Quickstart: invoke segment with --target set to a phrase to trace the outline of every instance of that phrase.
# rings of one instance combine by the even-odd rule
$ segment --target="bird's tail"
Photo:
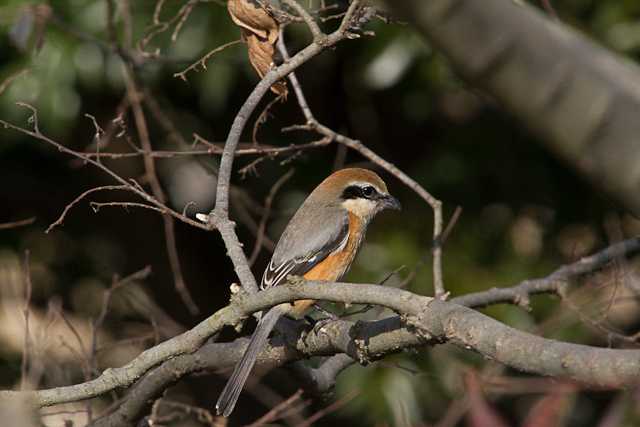
[[[233,372],[225,386],[216,404],[216,411],[218,415],[229,416],[233,410],[246,381],[256,361],[258,355],[265,345],[269,335],[275,326],[283,311],[280,305],[272,308],[265,314],[261,318],[240,361],[236,365]]]

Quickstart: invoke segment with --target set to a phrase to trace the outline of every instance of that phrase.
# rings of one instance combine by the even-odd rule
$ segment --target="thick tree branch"
[[[127,365],[107,370],[98,378],[82,384],[24,393],[5,391],[0,393],[0,399],[26,395],[39,407],[91,398],[117,388],[129,386],[152,368],[172,358],[197,351],[205,340],[226,325],[234,325],[255,312],[283,302],[306,298],[330,301],[380,305],[391,309],[402,315],[373,322],[361,322],[335,321],[326,326],[321,335],[310,334],[303,339],[293,338],[296,350],[279,349],[278,358],[271,359],[282,363],[313,355],[329,355],[343,353],[364,363],[405,348],[424,344],[433,339],[448,341],[476,351],[499,362],[518,369],[543,375],[566,376],[592,386],[619,387],[631,384],[639,379],[640,350],[610,350],[553,341],[515,330],[469,308],[450,302],[438,301],[400,289],[375,285],[311,282],[303,283],[296,283],[253,294],[238,293],[229,306],[222,309],[189,331],[147,350]],[[560,269],[552,274],[565,279],[594,271],[616,258],[638,253],[640,244],[637,238],[610,247],[597,254]],[[214,362],[217,369],[229,366],[240,358],[244,350],[245,339],[232,344],[209,344],[226,346],[224,352],[229,354],[230,364]],[[505,302],[498,294],[496,302]],[[528,351],[530,344],[536,351]]]
[[[604,189],[636,215],[640,215],[640,146],[637,142],[640,126],[637,114],[640,109],[640,71],[637,66],[596,44],[562,23],[546,17],[527,3],[502,0],[408,0],[404,1],[388,1],[389,6],[396,8],[441,51],[449,58],[454,69],[469,81],[485,90],[501,102],[504,107],[542,137],[543,142],[599,187]]]
[[[278,339],[273,339],[258,358],[258,365],[273,367],[311,356],[335,354],[340,356],[329,359],[332,364],[312,371],[327,369],[327,373],[314,378],[321,390],[332,386],[336,374],[354,359],[362,363],[367,363],[404,349],[443,342],[449,342],[519,370],[536,374],[570,378],[591,387],[617,388],[633,385],[640,379],[640,350],[615,350],[554,341],[516,330],[473,310],[451,303],[415,295],[399,289],[368,285],[316,283],[285,286],[253,295],[238,303],[251,305],[256,298],[268,294],[272,304],[299,298],[313,298],[336,301],[347,300],[360,303],[367,301],[378,304],[382,302],[403,314],[372,322],[335,321],[324,327],[321,334],[301,332],[286,346]],[[123,420],[131,424],[144,410],[150,398],[160,393],[180,376],[203,370],[217,370],[233,366],[242,355],[249,340],[242,338],[230,343],[208,344],[192,355],[181,356],[165,363],[133,388],[133,392],[116,414],[106,418],[111,421],[97,424],[101,426],[122,425]]]

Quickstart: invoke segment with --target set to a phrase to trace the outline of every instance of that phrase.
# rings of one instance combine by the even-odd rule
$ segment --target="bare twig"
[[[633,238],[613,245],[593,255],[581,259],[574,263],[563,266],[545,278],[526,280],[515,286],[507,288],[495,288],[485,291],[463,295],[452,299],[451,302],[471,307],[482,307],[488,305],[502,303],[510,303],[527,307],[529,296],[541,293],[551,293],[562,294],[569,279],[594,272],[604,267],[616,259],[632,256],[640,252],[640,238]]]
[[[440,241],[440,245],[444,245],[450,234],[453,229],[457,223],[462,212],[462,208],[459,206],[457,206],[454,211],[441,236]]]
[[[305,422],[300,424],[298,427],[309,427],[313,425],[317,421],[328,414],[337,410],[348,403],[361,393],[357,391],[352,391],[346,395],[342,398],[334,402],[328,406],[318,411],[308,418]]]
[[[158,48],[153,53],[146,50],[147,47],[156,36],[168,30],[172,25],[176,24],[171,39],[174,43],[180,31],[196,4],[203,0],[190,0],[184,4],[174,16],[165,21],[160,21],[160,14],[165,1],[157,3],[153,16],[153,24],[138,44],[138,51],[145,57],[158,57],[160,53]]]
[[[197,71],[198,66],[204,70],[208,69],[207,68],[206,62],[213,56],[229,47],[243,42],[242,38],[224,44],[210,51],[203,56],[195,62],[190,65],[186,68],[179,72],[174,73],[172,77],[179,78],[186,82],[188,81],[186,75],[189,71]]]
[[[179,256],[176,243],[175,232],[175,224],[173,219],[167,214],[163,215],[164,228],[167,253],[174,278],[174,285],[183,302],[191,314],[195,315],[199,313],[199,309],[193,300],[185,283],[181,269]],[[151,152],[152,150],[149,133],[140,98],[141,94],[138,89],[131,68],[124,66],[123,71],[127,88],[127,92],[133,112],[139,139],[143,149],[147,152]],[[166,197],[157,174],[154,159],[149,156],[143,156],[144,164],[147,178],[151,187],[153,195],[162,205],[166,205]]]
[[[127,276],[121,279],[114,277],[114,278],[110,287],[104,291],[102,304],[100,313],[92,322],[92,328],[91,355],[92,369],[97,369],[95,357],[98,351],[97,331],[102,327],[106,318],[113,293],[118,289],[130,283],[137,281],[146,279],[151,273],[151,266],[147,266],[142,269]]]
[[[303,7],[295,0],[283,0],[283,4],[284,3],[289,6],[302,18],[309,29],[315,41],[321,40],[324,34],[319,27],[317,23],[307,10]]]
[[[259,255],[266,232],[266,225],[270,214],[273,201],[280,188],[290,179],[294,172],[292,168],[285,174],[274,184],[265,200],[264,211],[259,225],[255,244],[248,263],[252,266]]]
[[[4,80],[0,83],[0,95],[17,79],[25,75],[30,72],[30,69],[26,68],[25,68],[9,76]]]
[[[21,365],[21,390],[25,390],[29,385],[29,367],[32,355],[32,343],[30,333],[30,308],[32,292],[32,287],[30,265],[30,252],[25,250],[25,256],[23,272],[25,283],[25,293],[23,305],[23,314],[25,323],[24,334],[24,346]]]
[[[77,351],[70,343],[65,342],[61,336],[62,345],[66,346],[69,350],[73,354],[78,358],[85,380],[88,381],[91,377],[90,355],[85,345],[80,333],[76,327],[69,319],[65,313],[64,309],[60,305],[57,308],[57,314],[63,321],[76,340],[78,347]]]
[[[299,104],[307,122],[305,125],[296,125],[282,130],[294,130],[298,129],[318,132],[326,137],[358,152],[393,175],[416,193],[429,204],[433,211],[434,215],[433,240],[432,248],[434,293],[437,298],[446,298],[447,294],[444,287],[442,272],[442,249],[441,245],[443,221],[442,212],[442,203],[428,192],[414,180],[394,165],[381,157],[358,141],[337,133],[329,128],[319,123],[315,118],[309,107],[300,84],[294,72],[291,72],[288,76]],[[283,38],[281,36],[278,41],[278,47],[283,57],[288,60],[289,56]],[[343,23],[348,19],[345,15]]]
[[[32,131],[1,119],[0,124],[6,128],[16,131],[51,145],[61,151],[94,166],[101,170],[115,180],[120,183],[122,187],[161,209],[166,213],[192,226],[205,230],[210,230],[211,226],[205,225],[199,222],[193,220],[169,208],[158,201],[153,197],[147,193],[137,184],[120,176],[99,162],[95,160],[89,155],[72,150],[41,133],[37,125],[37,110],[32,106],[22,102],[17,104],[31,110],[33,114],[28,121],[34,125],[34,130]]]
[[[86,152],[82,154],[88,158],[103,158],[118,159],[145,156],[149,156],[155,158],[169,158],[185,156],[208,156],[214,154],[222,154],[223,148],[205,139],[198,134],[194,134],[194,143],[199,143],[205,145],[210,148],[203,150],[186,150],[182,151],[160,150],[146,151],[133,146],[135,152],[121,152],[117,153],[107,152]],[[320,148],[330,144],[330,140],[324,139],[302,144],[292,144],[282,147],[277,147],[263,144],[259,145],[248,143],[244,144],[245,147],[236,149],[236,156],[263,155],[274,157],[284,154],[301,152],[309,149]]]
[[[3,223],[0,223],[0,230],[5,230],[30,225],[34,223],[36,219],[36,217],[31,217],[26,219],[15,221]]]
[[[252,141],[254,145],[258,145],[257,136],[260,127],[268,120],[270,111],[271,109],[277,102],[285,99],[285,95],[281,94],[270,100],[259,115],[254,124],[252,135]]]
[[[268,71],[249,96],[235,117],[227,138],[220,163],[215,208],[209,215],[209,223],[216,226],[224,240],[227,252],[233,263],[235,271],[242,285],[247,292],[257,292],[258,288],[255,278],[250,270],[246,256],[234,230],[234,225],[229,218],[229,197],[230,181],[236,150],[243,130],[249,118],[262,98],[273,84],[322,51],[351,36],[348,31],[351,20],[359,5],[359,0],[353,0],[338,30],[328,35],[315,40],[308,46],[281,65]]]
[[[63,211],[56,221],[50,224],[48,228],[45,231],[45,233],[49,233],[56,227],[62,225],[69,211],[78,203],[87,196],[93,193],[101,191],[105,191],[120,190],[130,191],[129,185],[110,185],[108,186],[103,186],[97,187],[87,190],[79,195],[75,199],[65,206]]]
[[[164,214],[165,212],[164,210],[148,204],[133,202],[95,202],[90,202],[90,206],[96,214],[103,207],[122,207],[126,210],[130,207],[142,208],[152,210]]]
[[[303,391],[302,389],[298,389],[294,394],[274,407],[269,411],[265,414],[252,423],[246,427],[259,427],[267,424],[277,419],[281,413],[292,405],[301,398]]]

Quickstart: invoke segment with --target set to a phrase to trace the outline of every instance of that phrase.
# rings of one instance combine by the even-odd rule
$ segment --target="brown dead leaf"
[[[268,72],[272,65],[275,52],[275,47],[271,44],[263,41],[253,34],[243,31],[244,35],[243,36],[247,42],[249,59],[253,67],[261,78]],[[283,81],[278,81],[270,89],[278,95],[282,95],[286,97],[288,91],[286,83]]]
[[[227,4],[229,12],[234,23],[250,32],[255,34],[262,39],[267,40],[273,45],[278,37],[279,27],[278,23],[256,2],[252,0],[229,0]]]
[[[249,60],[261,79],[270,70],[274,63],[275,45],[279,35],[279,25],[275,19],[254,0],[229,0],[227,4],[229,13],[234,23],[241,28],[242,36],[247,43]],[[271,86],[272,91],[283,98],[286,98],[288,91],[286,82],[280,81]]]

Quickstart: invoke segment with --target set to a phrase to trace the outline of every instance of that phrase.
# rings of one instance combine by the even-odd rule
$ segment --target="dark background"
[[[639,224],[544,149],[533,136],[490,99],[459,81],[439,54],[433,51],[407,24],[374,22],[370,27],[377,35],[343,43],[296,71],[315,115],[320,122],[363,143],[410,175],[443,202],[447,219],[458,205],[464,210],[444,250],[445,285],[452,295],[514,284],[524,279],[540,276],[639,229]],[[89,188],[113,183],[102,171],[79,162],[49,145],[13,131],[0,129],[0,223],[35,216],[33,225],[0,231],[0,292],[6,317],[19,308],[22,291],[13,289],[26,250],[30,250],[34,310],[44,313],[53,298],[78,322],[87,322],[98,314],[102,293],[116,273],[122,277],[150,264],[153,274],[139,285],[171,318],[188,328],[228,303],[229,284],[236,280],[219,235],[176,223],[177,245],[185,280],[201,312],[192,317],[176,294],[166,252],[161,216],[146,210],[104,208],[94,214],[88,201],[134,200],[122,192],[91,195],[70,211],[62,227],[43,233],[70,201]],[[0,118],[29,128],[27,112],[14,104],[26,100],[38,108],[41,131],[74,151],[91,145],[95,129],[85,113],[92,114],[106,129],[125,93],[117,56],[73,35],[78,32],[106,40],[106,7],[103,1],[50,1],[54,17],[46,26],[41,50],[34,46],[36,35],[21,50],[11,32],[19,28],[25,2],[9,0],[0,6],[0,81],[27,66],[32,71],[16,79],[0,96]],[[232,120],[257,80],[242,44],[231,47],[209,60],[207,70],[188,74],[188,83],[172,76],[209,50],[239,36],[224,8],[212,2],[197,5],[174,44],[165,33],[153,41],[172,62],[149,61],[139,68],[139,75],[188,144],[178,144],[147,111],[154,149],[189,150],[194,132],[212,141],[224,141]],[[394,356],[366,368],[352,367],[339,378],[338,397],[357,389],[359,396],[317,425],[436,422],[465,390],[463,379],[470,370],[486,373],[496,369],[478,358],[448,347]],[[402,201],[403,212],[382,214],[370,229],[367,242],[347,279],[356,282],[377,282],[401,265],[407,266],[387,284],[396,286],[416,267],[418,272],[407,288],[422,295],[432,293],[429,247],[432,230],[432,211],[422,200],[392,177],[382,174],[392,193]],[[267,235],[275,240],[303,197],[339,164],[369,166],[357,153],[347,152],[343,164],[337,144],[291,157],[287,155],[259,162],[252,174],[231,176],[260,206],[274,182],[292,167],[296,171],[276,197]],[[572,0],[554,3],[561,19],[635,61],[640,51],[640,2]],[[493,307],[486,312],[511,325],[548,336],[606,346],[607,336],[584,325],[574,312],[550,297],[535,297],[533,312],[510,306]],[[177,211],[196,196],[188,188],[206,193],[190,215],[212,209],[216,156],[166,158],[157,162],[160,178]],[[292,92],[285,103],[276,105],[258,135],[258,142],[277,146],[311,141],[318,136],[302,132],[280,133],[281,127],[304,122]],[[614,393],[571,393],[563,425],[596,425],[616,397]],[[489,381],[486,389],[494,409],[514,425],[520,424],[536,400],[551,390],[515,393],[492,389]],[[5,389],[20,383],[20,332],[7,320],[0,339],[0,382]],[[174,391],[176,399],[211,408],[223,379],[210,375],[181,381]],[[132,337],[148,330],[148,321],[124,304],[110,312],[104,327],[110,339]],[[37,388],[82,380],[72,353],[59,348],[52,357],[58,362],[41,377]],[[155,1],[133,1],[134,40],[139,40],[150,23]],[[231,423],[249,422],[268,410],[246,393]],[[633,309],[611,307],[614,327],[632,333],[639,320]],[[139,179],[143,173],[141,158],[103,161],[122,175]],[[297,385],[281,372],[269,374],[266,382],[285,398],[295,391]],[[310,40],[302,25],[287,30],[286,41],[292,53]],[[127,362],[140,347],[99,358],[101,367]],[[192,170],[185,189],[172,193],[178,168]],[[255,238],[241,222],[237,230],[249,254]],[[270,254],[263,249],[253,269],[260,276]],[[130,151],[123,139],[114,138],[109,151]],[[49,333],[50,347],[64,347],[56,332]],[[516,380],[527,377],[505,370],[495,375]],[[235,164],[236,172],[256,157],[239,157]],[[169,17],[177,11],[177,2],[169,2],[163,15]],[[586,281],[596,289],[607,280],[595,277]],[[330,401],[315,400],[308,412],[326,406]],[[250,143],[253,118],[242,140]],[[135,135],[132,117],[126,116],[131,135]],[[576,297],[578,307],[589,302]],[[627,420],[637,419],[630,408]]]

